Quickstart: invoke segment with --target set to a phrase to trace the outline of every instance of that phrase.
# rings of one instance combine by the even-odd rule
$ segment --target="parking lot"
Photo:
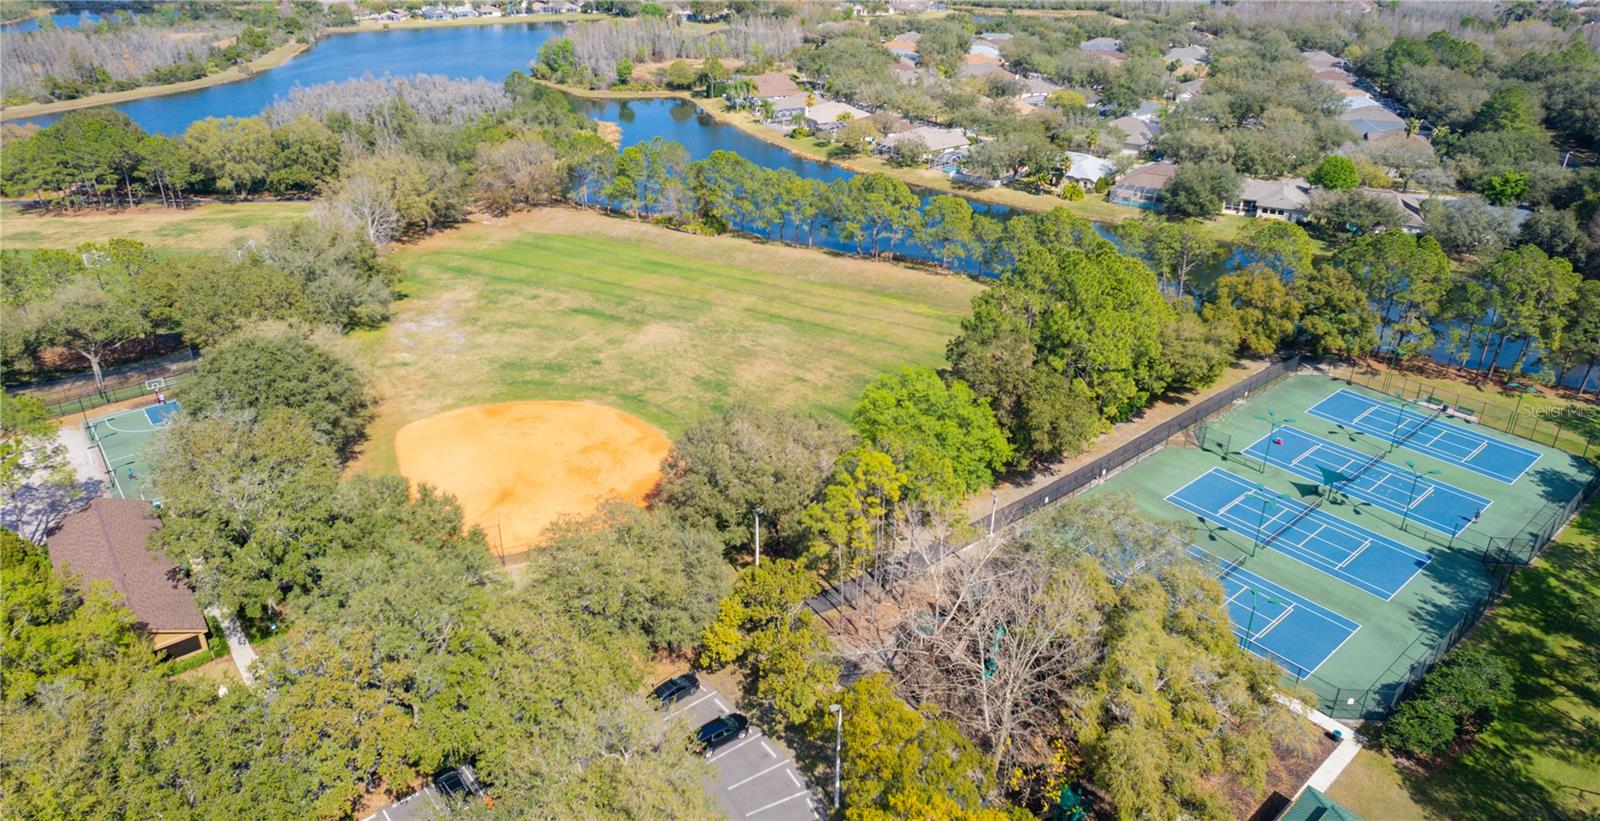
[[[720,806],[731,819],[803,819],[815,821],[826,818],[821,793],[813,794],[788,753],[775,741],[766,737],[759,727],[752,725],[746,738],[731,741],[716,751],[710,759],[717,770],[713,783],[706,785],[716,796]],[[700,690],[668,708],[667,718],[682,718],[692,729],[721,715],[735,711],[731,703],[702,679]]]

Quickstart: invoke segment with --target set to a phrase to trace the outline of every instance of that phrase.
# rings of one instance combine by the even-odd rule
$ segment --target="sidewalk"
[[[248,685],[254,685],[254,678],[250,668],[258,656],[251,646],[236,618],[230,616],[224,619],[219,607],[213,605],[205,610],[206,614],[217,621],[221,626],[229,647],[231,656],[244,682]]]

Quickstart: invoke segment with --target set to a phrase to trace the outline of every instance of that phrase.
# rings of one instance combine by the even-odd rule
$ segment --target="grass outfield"
[[[229,247],[237,240],[262,237],[269,224],[288,222],[309,212],[309,202],[267,202],[207,202],[187,210],[145,206],[117,212],[89,212],[69,216],[23,213],[9,203],[0,212],[0,248],[72,248],[84,242],[99,242],[118,237],[133,238],[153,247],[180,250],[221,249]]]
[[[980,286],[970,280],[739,239],[699,237],[574,209],[542,209],[486,224],[467,225],[398,250],[391,257],[404,270],[404,298],[387,327],[354,336],[374,372],[383,402],[358,467],[375,472],[395,471],[394,435],[402,425],[438,412],[481,403],[537,399],[590,400],[613,405],[675,434],[697,418],[739,401],[844,415],[867,380],[905,364],[937,366]]]
[[[1516,698],[1473,746],[1427,775],[1402,769],[1383,753],[1363,750],[1332,788],[1332,797],[1368,818],[1502,819],[1507,818],[1593,818],[1600,815],[1600,682],[1600,619],[1595,616],[1600,598],[1600,503],[1593,503],[1561,534],[1535,566],[1518,572],[1506,596],[1470,639],[1501,657],[1515,674]]]

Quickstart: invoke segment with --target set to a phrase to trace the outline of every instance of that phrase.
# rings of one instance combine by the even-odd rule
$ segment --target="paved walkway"
[[[1316,710],[1308,708],[1298,701],[1281,696],[1274,697],[1298,715],[1302,715],[1323,730],[1330,733],[1337,731],[1343,734],[1340,742],[1302,787],[1311,787],[1326,793],[1362,748],[1360,738],[1353,730]]]
[[[242,628],[235,617],[230,616],[224,619],[219,607],[214,605],[207,608],[205,612],[220,624],[229,646],[231,656],[243,681],[248,685],[254,685],[254,680],[250,667],[259,656],[250,645]]]

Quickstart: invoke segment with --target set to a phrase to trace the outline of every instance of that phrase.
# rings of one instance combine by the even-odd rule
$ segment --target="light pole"
[[[842,734],[842,709],[840,704],[835,703],[829,705],[829,712],[834,714],[836,718],[836,739],[833,796],[833,805],[836,812],[840,807],[840,778]]]
[[[1403,421],[1404,406],[1410,403],[1399,390],[1392,393],[1402,404],[1401,410],[1397,412],[1397,421],[1391,432],[1391,443],[1388,452],[1393,452],[1398,446],[1398,440]]]
[[[1520,417],[1520,407],[1522,402],[1526,395],[1537,392],[1537,389],[1533,386],[1518,382],[1507,383],[1507,387],[1517,392],[1518,397],[1516,405],[1507,429],[1508,433],[1514,431],[1515,422]]]
[[[1256,615],[1258,603],[1263,597],[1269,603],[1282,605],[1286,603],[1261,593],[1253,588],[1246,588],[1252,595],[1252,605],[1244,639],[1244,648],[1248,650],[1252,641],[1253,622]]]
[[[1292,418],[1278,419],[1274,410],[1268,408],[1265,415],[1255,415],[1255,419],[1268,422],[1270,427],[1265,450],[1262,457],[1263,467],[1261,471],[1265,472],[1269,459],[1271,446],[1279,428],[1283,425],[1292,423],[1296,420]]]
[[[760,516],[763,510],[759,505],[754,508],[754,563],[759,568],[761,555],[760,550]]]
[[[1262,497],[1262,506],[1255,533],[1254,544],[1257,549],[1261,546],[1261,532],[1267,510],[1276,507],[1280,495],[1257,484],[1255,488]]]
[[[1404,462],[1412,476],[1407,506],[1403,513],[1401,528],[1404,533],[1409,517],[1409,512],[1415,497],[1415,491],[1421,477],[1425,475],[1439,475],[1442,471],[1435,469],[1420,473],[1412,460],[1408,459]]]

